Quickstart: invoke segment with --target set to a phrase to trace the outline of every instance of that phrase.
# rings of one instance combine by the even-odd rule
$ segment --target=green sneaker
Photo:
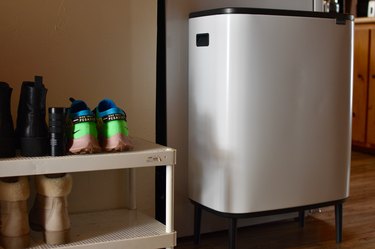
[[[109,99],[103,99],[98,105],[95,109],[96,117],[98,126],[99,138],[100,144],[103,151],[111,152],[112,151],[126,151],[133,148],[133,146],[129,138],[128,133],[128,129],[126,117],[126,113],[115,105],[113,101]]]
[[[68,135],[70,142],[68,148],[69,152],[75,154],[83,154],[100,152],[101,150],[98,141],[98,135],[95,117],[91,110],[87,107],[86,103],[80,100],[75,100],[71,98],[72,103],[70,108],[68,111],[68,116],[70,119],[70,126],[71,128]]]

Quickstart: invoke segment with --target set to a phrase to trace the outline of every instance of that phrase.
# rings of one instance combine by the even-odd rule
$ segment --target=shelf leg
[[[200,235],[201,221],[202,211],[199,205],[198,204],[194,204],[194,244],[199,244],[200,240]]]
[[[237,218],[231,218],[231,221],[229,231],[229,249],[236,249],[237,245],[236,246],[237,234]]]
[[[300,210],[299,213],[299,225],[302,229],[304,227],[305,221],[305,210]]]
[[[173,198],[174,194],[174,181],[173,183],[174,175],[174,165],[167,165],[166,168],[166,233],[170,233],[174,232],[174,202]]]
[[[134,168],[129,168],[131,169],[127,169],[127,177],[128,187],[126,199],[126,207],[131,210],[135,210],[136,208],[136,173]]]
[[[336,232],[336,243],[341,243],[342,241],[342,229],[343,211],[343,204],[341,203],[339,203],[335,205],[335,214]]]

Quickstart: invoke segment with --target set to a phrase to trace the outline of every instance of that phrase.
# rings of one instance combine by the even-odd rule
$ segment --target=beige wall
[[[6,81],[13,87],[12,102],[13,119],[15,122],[21,83],[25,80],[33,80],[34,75],[42,75],[47,89],[47,106],[69,106],[69,97],[85,100],[92,109],[102,98],[107,97],[112,99],[127,112],[131,135],[154,141],[156,54],[156,1],[152,0],[82,0],[78,1],[70,0],[49,1],[43,0],[14,0],[10,1],[0,1],[0,81]],[[124,205],[125,190],[124,185],[125,171],[104,171],[74,174],[74,187],[70,199],[70,210],[74,212],[118,207]],[[138,192],[143,192],[138,197],[138,207],[153,215],[154,187],[154,169],[142,169],[137,171]]]

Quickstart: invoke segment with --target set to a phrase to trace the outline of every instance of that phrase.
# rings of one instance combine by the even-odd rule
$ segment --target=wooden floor
[[[356,152],[352,152],[352,157],[351,172],[350,197],[344,204],[343,233],[343,242],[336,245],[335,238],[334,209],[333,207],[322,208],[319,212],[310,213],[306,218],[304,228],[300,228],[295,220],[288,220],[242,228],[238,232],[237,249],[282,249],[286,248],[295,249],[323,249],[340,248],[351,249],[355,248],[362,249],[375,249],[375,156],[368,155]],[[228,249],[228,237],[227,232],[218,232],[201,236],[201,241],[199,245],[194,245],[192,238],[183,238],[178,240],[178,249]]]

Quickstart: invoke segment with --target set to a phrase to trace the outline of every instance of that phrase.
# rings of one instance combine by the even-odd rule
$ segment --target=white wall
[[[178,232],[179,236],[184,236],[191,235],[193,230],[193,207],[188,198],[188,178],[187,180],[188,170],[187,146],[188,140],[188,110],[187,106],[188,100],[188,45],[188,17],[190,12],[208,9],[227,7],[249,7],[304,10],[312,10],[317,7],[314,3],[318,1],[308,0],[210,0],[166,0],[167,60],[167,139],[168,145],[177,149],[178,159],[178,164],[176,168],[175,213],[175,226]],[[227,220],[212,215],[203,211],[202,222],[202,232],[208,232],[227,228]],[[257,219],[253,219],[249,222],[245,220],[240,221],[240,225],[263,222],[269,220],[280,219],[280,216]]]
[[[94,0],[58,0],[54,1],[36,0],[13,0],[0,2],[0,81],[7,81],[14,89],[12,96],[12,113],[15,122],[21,83],[25,80],[33,80],[34,75],[42,75],[48,89],[47,106],[70,106],[68,98],[72,97],[86,101],[93,109],[102,98],[109,97],[127,112],[131,135],[154,141],[155,131],[156,31],[156,0],[110,0],[106,1]],[[118,207],[124,205],[126,192],[124,186],[125,172],[120,170],[74,174],[74,188],[69,200],[71,212],[77,212]],[[141,169],[137,171],[138,192],[144,193],[138,196],[138,206],[150,214],[154,214],[154,169]]]

